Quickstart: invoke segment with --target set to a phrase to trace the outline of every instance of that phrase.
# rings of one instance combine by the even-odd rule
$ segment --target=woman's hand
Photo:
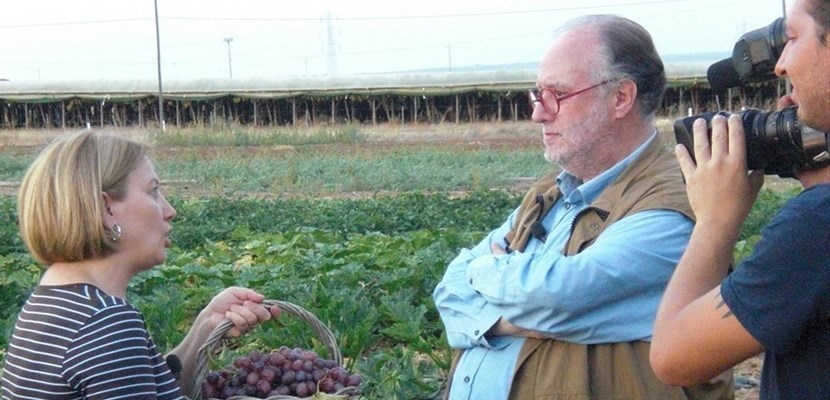
[[[196,375],[196,362],[199,350],[211,332],[228,317],[234,326],[226,332],[225,337],[236,337],[242,335],[256,325],[279,316],[280,310],[276,305],[269,309],[263,306],[264,296],[250,289],[238,287],[230,287],[217,294],[199,314],[189,332],[180,344],[169,353],[178,357],[182,366],[180,382],[184,394],[193,394]]]
[[[280,316],[280,308],[274,305],[269,309],[263,306],[264,296],[250,289],[238,287],[230,287],[216,295],[207,306],[203,312],[209,313],[208,319],[211,330],[220,324],[225,318],[229,318],[234,326],[226,333],[225,337],[236,337],[242,335],[258,324]]]

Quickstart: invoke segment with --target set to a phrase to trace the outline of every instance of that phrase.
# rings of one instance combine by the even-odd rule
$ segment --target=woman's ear
[[[110,226],[115,223],[114,215],[111,210],[112,205],[115,200],[105,192],[102,195],[102,206],[103,204],[102,215],[103,221],[105,226]]]

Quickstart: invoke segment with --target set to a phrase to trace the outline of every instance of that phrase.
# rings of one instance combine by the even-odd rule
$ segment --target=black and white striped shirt
[[[148,333],[141,314],[123,299],[108,295],[97,288],[86,283],[62,286],[38,286],[27,301],[18,317],[8,348],[3,368],[0,397],[11,400],[24,399],[183,399],[179,386]]]

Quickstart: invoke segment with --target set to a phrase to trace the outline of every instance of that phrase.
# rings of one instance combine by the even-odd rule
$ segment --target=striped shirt
[[[108,295],[96,287],[86,284],[75,284],[63,286],[38,286],[28,299],[18,317],[8,348],[2,373],[0,398],[12,400],[21,399],[183,399],[181,389],[148,333],[144,320],[140,313],[123,299]]]

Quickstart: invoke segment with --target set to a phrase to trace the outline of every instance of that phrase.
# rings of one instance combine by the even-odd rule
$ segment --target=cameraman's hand
[[[693,125],[695,162],[684,145],[676,145],[676,155],[687,184],[687,193],[698,224],[720,230],[736,241],[742,223],[747,216],[763,182],[763,171],[754,171],[750,174],[747,173],[745,136],[741,118],[736,114],[732,114],[729,119],[719,115],[711,120],[712,130],[711,145],[707,131],[707,125],[704,119],[697,119]]]

